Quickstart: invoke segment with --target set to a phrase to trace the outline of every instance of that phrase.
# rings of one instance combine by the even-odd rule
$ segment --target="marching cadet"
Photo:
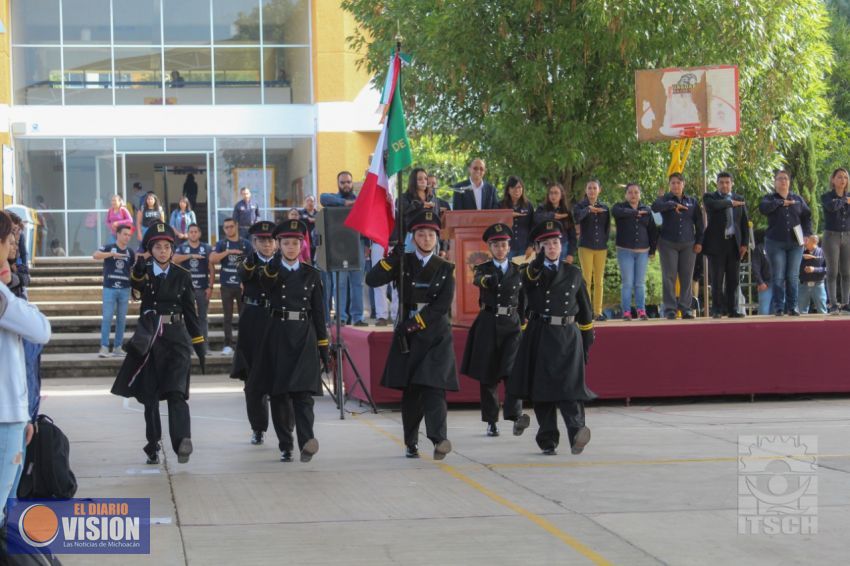
[[[319,449],[319,444],[313,433],[314,413],[314,395],[321,395],[321,374],[329,364],[329,344],[325,318],[321,279],[319,270],[298,260],[307,225],[299,220],[286,220],[276,227],[272,235],[279,243],[281,258],[262,269],[260,276],[260,286],[269,289],[271,316],[256,359],[252,365],[246,386],[246,394],[270,397],[270,406],[273,426],[279,441],[282,462],[292,462],[293,441],[291,424],[293,415],[302,462],[309,462]]]
[[[243,261],[238,264],[237,271],[242,284],[242,291],[240,318],[240,331],[237,338],[237,346],[232,365],[230,377],[246,381],[257,358],[262,340],[270,320],[269,301],[271,286],[274,281],[272,273],[276,273],[280,266],[280,257],[276,255],[277,243],[273,236],[275,225],[269,221],[261,221],[252,225],[248,231],[254,251],[248,254]],[[252,393],[245,387],[245,396],[248,419],[252,430],[251,445],[261,445],[264,441],[264,435],[268,428],[269,416],[269,407],[268,398],[263,394]],[[290,418],[288,445],[291,451],[292,442],[291,431],[293,426]]]
[[[521,333],[521,320],[524,315],[524,296],[521,292],[522,286],[522,274],[520,269],[508,259],[513,233],[509,225],[498,223],[487,228],[483,235],[493,259],[474,267],[473,284],[480,288],[479,303],[482,309],[470,328],[464,354],[461,372],[480,382],[481,409],[482,421],[488,423],[486,434],[492,437],[499,436],[498,422],[499,410],[498,385],[511,374],[519,346]],[[514,421],[513,434],[519,437],[530,424],[530,417],[522,413],[522,400],[506,394],[504,409],[504,419]]]
[[[545,455],[554,455],[559,442],[557,411],[561,412],[566,424],[572,453],[579,455],[590,440],[590,430],[585,425],[584,402],[596,398],[585,384],[585,368],[588,352],[594,338],[592,326],[593,313],[586,287],[579,268],[560,260],[562,229],[559,222],[553,220],[540,223],[532,229],[530,236],[535,245],[537,256],[523,271],[523,284],[527,299],[528,325],[523,334],[516,362],[508,382],[507,392],[522,399],[532,399],[539,426],[536,440]]]
[[[396,338],[391,345],[381,382],[383,386],[402,390],[402,416],[407,458],[419,458],[418,445],[419,426],[424,416],[427,436],[434,444],[434,460],[443,460],[453,447],[447,437],[447,417],[446,391],[458,391],[458,383],[449,314],[454,293],[454,265],[436,255],[435,250],[441,227],[439,217],[431,211],[422,211],[412,220],[409,230],[413,235],[414,252],[404,254],[402,284],[404,304],[400,306],[407,317],[395,329]],[[366,275],[366,283],[373,288],[399,281],[399,266],[403,246],[398,244],[390,256],[378,262]]]
[[[144,254],[139,254],[131,275],[132,287],[141,297],[140,317],[134,336],[125,346],[127,354],[112,388],[112,393],[124,397],[134,397],[144,405],[147,443],[143,450],[148,455],[147,464],[159,464],[160,441],[162,434],[159,407],[160,400],[166,400],[168,405],[169,435],[179,463],[187,463],[193,449],[191,436],[188,400],[192,349],[197,353],[203,369],[204,357],[204,341],[195,307],[191,274],[185,269],[171,262],[174,249],[175,233],[169,225],[159,222],[150,226],[143,239]]]

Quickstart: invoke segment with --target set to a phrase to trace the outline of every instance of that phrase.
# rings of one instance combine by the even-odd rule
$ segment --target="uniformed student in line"
[[[378,262],[366,275],[366,283],[373,288],[401,280],[404,303],[401,307],[406,317],[395,327],[395,338],[391,345],[381,382],[382,386],[402,390],[402,416],[407,458],[418,458],[419,426],[424,417],[427,437],[434,443],[434,460],[443,460],[453,447],[447,437],[447,415],[446,392],[459,390],[449,313],[454,292],[454,265],[439,257],[435,252],[441,226],[438,215],[430,211],[424,211],[412,219],[409,231],[413,234],[414,252],[404,254],[404,272],[401,278],[399,266],[403,245],[397,245],[390,256]]]
[[[537,443],[545,455],[555,455],[560,437],[557,422],[557,411],[561,412],[566,424],[572,453],[579,455],[590,440],[590,429],[585,426],[584,403],[596,397],[587,387],[585,381],[585,366],[589,350],[594,338],[592,323],[593,314],[588,294],[580,270],[567,262],[560,260],[562,227],[558,221],[545,221],[532,228],[531,236],[538,256],[524,269],[523,284],[527,299],[528,324],[523,334],[517,359],[508,382],[508,392],[517,397],[533,401],[539,428],[536,438]]]
[[[202,234],[200,226],[196,224],[190,224],[187,230],[188,240],[181,245],[177,246],[173,262],[185,268],[190,272],[192,279],[194,296],[202,333],[205,340],[205,349],[209,354],[208,323],[208,317],[209,305],[214,288],[215,272],[210,258],[212,251],[212,247],[201,239]]]
[[[474,267],[473,284],[479,288],[479,303],[481,310],[470,328],[464,354],[461,372],[480,382],[480,389],[482,421],[487,423],[486,436],[499,436],[499,403],[498,388],[500,381],[505,380],[511,373],[520,343],[522,319],[524,315],[524,295],[522,291],[522,269],[509,260],[513,232],[507,224],[497,223],[487,228],[482,237],[488,246],[493,259]],[[530,424],[530,417],[522,413],[522,400],[506,394],[503,411],[505,420],[514,421],[513,434],[519,437]]]
[[[188,403],[192,348],[203,362],[204,356],[204,342],[195,308],[191,274],[185,269],[172,263],[175,237],[173,229],[162,221],[150,226],[143,239],[144,253],[139,255],[131,275],[132,288],[141,298],[140,316],[134,336],[125,347],[127,354],[112,388],[112,393],[124,397],[134,397],[144,405],[147,443],[143,449],[147,456],[147,464],[159,464],[160,443],[162,434],[159,407],[159,402],[165,400],[168,404],[169,436],[179,463],[187,463],[193,450],[190,426],[190,415]]]
[[[242,287],[240,318],[240,330],[230,376],[235,379],[247,380],[253,366],[257,362],[262,341],[271,319],[270,309],[270,294],[274,279],[274,275],[280,268],[280,257],[277,253],[278,245],[273,235],[275,225],[269,221],[260,221],[249,227],[248,234],[254,251],[247,255],[237,268]],[[266,394],[251,393],[246,387],[245,394],[247,414],[252,431],[251,444],[260,446],[264,441],[264,435],[268,428],[269,420],[269,404]],[[291,451],[292,443],[291,433],[293,426],[291,419],[288,425],[289,435],[287,444]]]
[[[314,413],[314,395],[322,394],[321,373],[327,370],[329,359],[329,344],[325,318],[321,279],[319,270],[298,260],[302,242],[307,232],[307,225],[299,220],[286,220],[276,227],[272,235],[279,243],[281,258],[275,265],[264,267],[259,275],[263,287],[267,288],[270,302],[271,318],[261,344],[257,360],[252,365],[246,387],[246,395],[269,395],[272,421],[278,439],[282,462],[292,461],[293,442],[291,425],[293,414],[301,462],[309,462],[319,449],[319,444],[313,433]]]

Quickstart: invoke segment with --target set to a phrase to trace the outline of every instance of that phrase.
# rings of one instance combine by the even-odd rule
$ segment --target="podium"
[[[444,238],[451,242],[449,249],[449,260],[456,265],[455,271],[456,283],[453,307],[453,325],[470,326],[479,312],[479,292],[472,283],[474,266],[491,259],[486,243],[482,239],[483,232],[490,225],[501,222],[511,226],[513,222],[513,211],[509,209],[495,209],[491,210],[476,210],[446,211],[444,221]]]

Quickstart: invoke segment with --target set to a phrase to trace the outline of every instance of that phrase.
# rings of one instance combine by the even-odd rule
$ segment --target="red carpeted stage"
[[[596,324],[596,342],[592,348],[588,370],[588,386],[603,399],[702,396],[746,394],[770,394],[850,392],[846,362],[850,347],[850,316],[804,315],[800,318],[757,316],[739,320],[649,321],[613,321]],[[381,387],[380,379],[393,334],[389,329],[365,328],[343,328],[344,340],[376,403],[400,402],[401,392]],[[478,383],[461,374],[459,391],[448,395],[449,402],[479,402]],[[453,332],[456,358],[459,367],[467,334],[467,327],[454,327]],[[346,391],[352,391],[354,373],[346,361],[345,373]],[[366,399],[357,387],[352,393],[353,398]]]

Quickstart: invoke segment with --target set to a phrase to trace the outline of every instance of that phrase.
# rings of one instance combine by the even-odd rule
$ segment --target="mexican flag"
[[[345,222],[346,226],[379,244],[386,250],[395,222],[395,204],[390,180],[400,171],[412,163],[412,159],[401,98],[400,81],[402,57],[396,52],[391,59],[381,101],[388,109],[367,176],[355,203]]]

